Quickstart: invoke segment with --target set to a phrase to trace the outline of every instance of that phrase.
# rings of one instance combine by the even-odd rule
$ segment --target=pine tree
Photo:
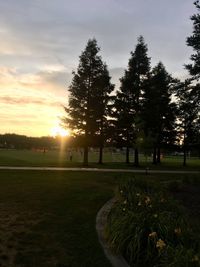
[[[200,145],[199,141],[200,131],[199,121],[200,113],[200,85],[199,81],[200,75],[200,11],[200,0],[193,2],[197,9],[197,14],[195,14],[190,18],[193,22],[193,32],[191,36],[187,38],[187,45],[193,48],[194,52],[191,56],[192,64],[187,64],[186,67],[192,77],[191,79],[185,81],[185,83],[180,88],[177,93],[179,100],[179,106],[180,116],[184,125],[183,132],[184,140],[183,145],[184,143],[184,165],[186,165],[186,151],[189,147],[189,143],[192,144],[196,143],[196,147]]]
[[[175,128],[175,121],[176,117],[175,115],[176,107],[175,103],[171,102],[171,86],[177,81],[170,76],[163,65],[160,61],[154,68],[151,73],[151,77],[144,93],[143,108],[143,118],[144,130],[146,137],[150,138],[153,142],[153,164],[160,163],[160,151],[161,145],[166,144],[170,144],[174,142],[176,133]]]
[[[178,126],[180,139],[182,142],[183,149],[184,155],[183,162],[183,166],[186,166],[187,153],[191,145],[198,141],[197,140],[199,136],[200,130],[199,124],[200,120],[199,111],[199,106],[196,98],[193,93],[193,87],[190,82],[191,81],[186,80],[184,83],[180,83],[178,90],[177,89],[176,95],[178,102]]]
[[[194,101],[197,101],[199,106],[200,106],[200,85],[199,81],[200,75],[200,12],[199,14],[200,8],[200,4],[199,0],[198,0],[194,2],[195,7],[196,6],[198,13],[193,15],[191,18],[191,19],[193,22],[193,34],[189,37],[187,39],[187,45],[193,48],[194,52],[195,53],[191,55],[190,59],[191,59],[193,63],[191,64],[187,64],[186,66],[186,70],[187,68],[189,72],[192,77],[191,82],[192,80],[195,85],[196,86],[193,86],[192,92],[193,96],[197,99]]]
[[[114,85],[110,83],[111,78],[108,71],[106,64],[104,64],[102,72],[98,82],[97,85],[98,88],[96,96],[96,106],[95,115],[97,120],[98,128],[97,132],[99,148],[99,159],[98,163],[101,164],[103,163],[103,151],[104,143],[106,139],[108,134],[109,120],[108,118],[111,114],[112,110],[112,106],[111,102],[113,97],[109,95],[111,94],[111,93],[114,89]]]
[[[191,19],[193,22],[193,32],[192,36],[188,37],[187,40],[187,45],[192,47],[195,52],[196,53],[192,54],[190,59],[193,61],[193,64],[190,64],[186,65],[186,67],[189,71],[192,76],[196,76],[196,74],[199,78],[200,74],[200,13],[199,13],[192,15]],[[200,10],[200,5],[199,0],[197,1],[195,1],[194,4],[199,12]]]
[[[140,120],[140,115],[141,111],[143,88],[145,80],[148,79],[148,75],[150,70],[150,60],[147,55],[147,46],[144,42],[144,37],[140,36],[134,52],[131,52],[131,57],[128,63],[128,67],[120,81],[121,81],[121,87],[117,92],[115,104],[116,130],[120,138],[121,136],[121,141],[126,144],[126,162],[129,163],[129,150],[130,146],[134,143],[135,153],[135,157],[134,162],[137,167],[139,162],[137,142],[136,142],[139,130]]]
[[[73,78],[69,90],[70,93],[68,107],[64,108],[67,113],[67,117],[64,119],[64,123],[77,135],[84,135],[84,159],[83,161],[84,165],[88,165],[88,148],[91,143],[94,139],[96,134],[99,130],[99,122],[100,118],[104,118],[105,114],[104,110],[105,106],[101,103],[106,103],[104,96],[108,96],[103,90],[108,90],[105,92],[110,92],[110,80],[105,63],[104,65],[101,58],[98,54],[100,50],[95,39],[93,39],[88,41],[85,49],[82,53],[80,57],[79,64],[77,71],[73,73]],[[102,105],[102,109],[97,109]],[[108,76],[106,79],[106,75]]]

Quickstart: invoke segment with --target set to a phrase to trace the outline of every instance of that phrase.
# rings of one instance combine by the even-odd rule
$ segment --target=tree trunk
[[[137,168],[139,165],[139,155],[138,148],[135,148],[135,155],[134,160],[134,164]]]
[[[129,129],[127,129],[126,132],[126,163],[129,164],[130,163],[129,154],[130,140],[129,133]]]
[[[97,163],[102,164],[103,162],[103,154],[104,140],[103,125],[103,118],[101,118],[100,131],[100,140],[99,155],[99,162]]]
[[[186,166],[186,148],[184,144],[184,149],[183,147],[184,152],[183,165],[184,166]]]
[[[186,136],[184,131],[183,147],[184,156],[183,161],[183,166],[186,166]]]
[[[84,148],[84,159],[83,164],[84,166],[88,166],[88,147],[87,144]]]
[[[154,145],[153,154],[153,160],[152,164],[156,165],[157,164],[156,155],[157,154],[156,151],[156,147]]]
[[[157,151],[157,163],[161,163],[160,152],[160,146],[158,146]]]
[[[127,146],[126,149],[126,163],[129,164],[130,163],[129,156],[129,146]]]
[[[83,164],[84,166],[88,166],[88,132],[86,129],[85,134],[85,138],[84,151],[84,155]]]
[[[99,162],[97,163],[102,164],[103,162],[103,146],[101,143],[99,150]]]

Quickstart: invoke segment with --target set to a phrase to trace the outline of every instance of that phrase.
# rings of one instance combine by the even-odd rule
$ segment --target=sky
[[[77,69],[80,54],[84,49],[89,38],[96,38],[101,49],[100,53],[104,62],[106,62],[116,89],[119,85],[119,80],[127,66],[131,51],[134,51],[138,36],[143,35],[148,47],[148,55],[151,59],[152,67],[160,61],[164,63],[169,73],[178,78],[182,79],[188,74],[183,65],[188,63],[192,50],[186,44],[186,38],[192,34],[192,23],[190,18],[196,11],[192,1],[186,0],[67,0],[0,0],[0,97],[0,134],[9,133],[14,133],[32,136],[45,136],[50,135],[58,128],[60,117],[64,116],[63,106],[67,105],[68,99],[68,90],[72,77],[72,71]]]

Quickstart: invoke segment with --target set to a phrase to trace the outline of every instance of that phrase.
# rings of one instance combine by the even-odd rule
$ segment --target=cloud
[[[0,95],[0,102],[3,103],[15,105],[15,104],[26,105],[32,104],[41,105],[57,106],[61,104],[59,102],[51,101],[46,100],[48,99],[35,98],[35,99],[24,97],[15,97],[5,96],[1,97]]]
[[[144,35],[145,41],[148,45],[149,55],[152,59],[152,67],[161,60],[169,72],[180,77],[185,77],[186,73],[183,69],[183,64],[188,62],[192,50],[185,45],[186,37],[192,34],[192,22],[188,19],[196,11],[191,1],[185,0],[105,0],[59,0],[55,1],[43,0],[0,0],[1,15],[0,20],[0,98],[1,108],[0,112],[1,124],[1,132],[7,130],[13,131],[22,129],[23,133],[30,132],[36,135],[40,133],[48,133],[48,129],[62,112],[62,105],[67,103],[68,93],[67,89],[72,79],[71,71],[77,69],[80,54],[84,49],[89,38],[96,37],[101,50],[102,60],[106,61],[112,77],[112,82],[116,84],[115,90],[119,87],[119,80],[128,64],[130,52],[134,50],[139,35]],[[14,117],[20,123],[20,127],[12,121]],[[5,119],[6,113],[10,118],[10,124],[8,123],[9,119]],[[29,119],[25,120],[25,115],[29,116]],[[40,114],[36,119],[35,114]]]

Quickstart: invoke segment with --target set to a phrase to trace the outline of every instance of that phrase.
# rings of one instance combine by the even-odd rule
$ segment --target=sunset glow
[[[105,60],[108,64],[109,69],[115,89],[119,88],[120,84],[119,80],[122,76],[127,65],[127,61],[130,51],[134,49],[138,37],[141,33],[149,45],[149,54],[152,59],[152,67],[160,60],[164,62],[169,72],[173,72],[177,78],[185,79],[187,72],[182,66],[188,61],[191,53],[185,42],[186,38],[192,31],[192,25],[189,18],[196,10],[189,0],[178,0],[173,2],[173,9],[167,1],[156,0],[152,1],[139,0],[131,1],[94,1],[88,0],[66,1],[62,0],[54,1],[31,0],[27,1],[4,1],[0,0],[1,15],[0,26],[0,36],[1,40],[0,49],[0,122],[0,134],[13,133],[36,137],[52,135],[68,135],[68,131],[55,127],[57,118],[66,115],[63,106],[67,106],[69,94],[69,87],[73,78],[72,71],[76,70],[80,53],[84,48],[87,40],[93,37],[97,39]]]
[[[55,126],[55,127],[51,129],[51,131],[50,135],[54,137],[59,136],[64,137],[69,136],[70,132],[69,134],[69,130],[65,129],[63,129],[63,128],[59,126]]]

